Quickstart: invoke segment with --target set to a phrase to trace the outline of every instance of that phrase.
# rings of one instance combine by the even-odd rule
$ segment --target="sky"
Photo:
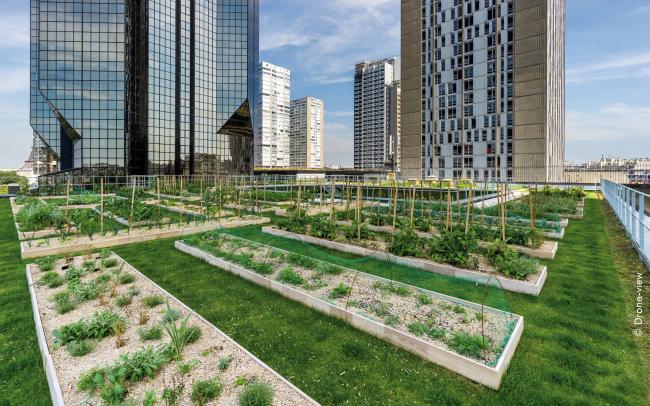
[[[608,156],[635,157],[650,156],[650,41],[650,0],[567,0],[567,84],[566,157],[568,161],[577,162]],[[400,51],[400,0],[339,0],[317,1],[293,0],[261,0],[260,35],[260,59],[292,70],[292,98],[311,96],[325,101],[325,159],[328,164],[351,165],[353,156],[353,66],[362,60],[396,56]],[[29,153],[32,133],[29,124],[29,2],[22,0],[4,0],[0,15],[0,103],[0,168],[17,168]]]

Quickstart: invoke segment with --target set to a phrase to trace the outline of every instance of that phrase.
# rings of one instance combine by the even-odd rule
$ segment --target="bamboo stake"
[[[131,207],[129,221],[129,235],[131,231],[132,230],[133,216],[134,207],[135,191],[135,177],[132,177],[132,192]]]
[[[413,182],[412,185],[411,199],[410,206],[410,226],[413,227],[414,223],[414,209],[416,193],[416,182]]]
[[[392,206],[393,212],[393,220],[392,224],[393,228],[394,229],[396,225],[397,207],[398,190],[397,187],[395,180],[393,180],[393,187],[391,188],[391,192],[393,199],[393,208]]]
[[[331,185],[330,200],[330,208],[331,206],[330,215],[330,220],[333,220],[334,216],[334,212],[335,210],[334,205],[336,189],[336,185],[334,177],[332,177]]]
[[[160,207],[161,203],[160,192],[160,178],[157,177],[156,180],[157,199],[157,208],[158,216],[160,219]]]
[[[100,231],[103,235],[104,229],[104,179],[100,177]]]
[[[470,189],[468,192],[466,207],[465,229],[465,234],[468,234],[469,230],[470,214],[471,205],[472,201],[471,190],[472,192],[472,184],[470,184]]]
[[[297,199],[297,214],[298,218],[300,218],[301,210],[301,204],[302,206],[301,197],[301,184],[299,179],[297,182],[298,186]]]

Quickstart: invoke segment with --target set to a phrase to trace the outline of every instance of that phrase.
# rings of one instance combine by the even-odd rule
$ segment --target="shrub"
[[[86,355],[94,350],[95,346],[93,342],[89,340],[84,340],[80,341],[74,341],[68,344],[66,348],[70,354],[74,357],[80,357]]]
[[[316,268],[318,264],[315,260],[306,256],[295,253],[291,253],[287,256],[287,260],[294,265],[305,268],[310,269]]]
[[[221,382],[216,378],[206,380],[200,380],[194,383],[192,387],[191,399],[194,403],[199,405],[203,405],[208,402],[215,399],[220,396],[223,388]]]
[[[496,239],[492,242],[488,243],[485,249],[485,257],[490,263],[495,264],[499,259],[508,258],[512,256],[514,252],[504,241]]]
[[[452,311],[457,314],[464,314],[466,313],[466,309],[464,307],[457,304],[452,307]]]
[[[424,323],[418,322],[413,322],[408,325],[408,329],[410,333],[414,334],[415,336],[420,337],[424,335],[427,332],[428,328]]]
[[[89,338],[100,339],[115,334],[115,329],[116,323],[120,322],[124,323],[125,321],[123,317],[116,313],[110,310],[106,310],[99,313],[96,313],[88,322],[86,326],[87,336]]]
[[[108,259],[103,259],[101,263],[104,268],[112,268],[118,265],[118,260],[115,258],[106,258]]]
[[[179,319],[180,317],[180,311],[176,309],[170,308],[168,304],[166,311],[162,314],[162,319],[164,323],[170,323],[175,321]]]
[[[38,284],[41,285],[46,285],[50,288],[55,288],[63,285],[64,281],[62,277],[56,272],[51,271],[46,273],[39,279]]]
[[[366,224],[362,222],[353,221],[351,225],[343,227],[343,232],[346,239],[351,240],[364,239],[368,239],[371,237],[370,233]]]
[[[164,303],[164,299],[161,296],[157,295],[152,295],[142,298],[142,304],[148,308],[153,308],[158,306]]]
[[[153,327],[138,329],[138,335],[141,341],[153,341],[158,340],[162,338],[162,328],[158,326],[151,326]]]
[[[224,356],[219,358],[218,364],[218,368],[220,371],[224,371],[228,369],[229,366],[233,359],[233,355],[228,355],[230,356]]]
[[[299,274],[291,268],[287,267],[280,271],[278,275],[277,280],[281,282],[293,285],[302,285],[304,282],[304,280],[300,274]]]
[[[316,238],[333,239],[336,237],[337,226],[335,222],[326,217],[316,217],[311,223],[311,227],[310,234]]]
[[[122,284],[130,284],[134,282],[135,282],[135,277],[133,274],[129,273],[124,273],[119,276],[119,282]]]
[[[185,334],[185,340],[187,344],[191,344],[199,340],[202,335],[202,333],[201,329],[197,326],[191,326],[186,329]]]
[[[511,257],[505,258],[497,259],[496,264],[497,271],[508,277],[514,277],[515,279],[524,280],[530,275],[537,273],[539,270],[539,262],[532,258],[522,255],[516,255]]]
[[[116,305],[119,307],[123,307],[127,306],[131,304],[133,299],[133,296],[129,294],[121,294],[123,295],[119,295],[116,299]]]
[[[342,283],[341,283],[330,292],[329,297],[333,299],[344,297],[349,295],[351,291],[351,287],[348,286]]]
[[[466,267],[470,265],[470,255],[477,247],[477,240],[475,234],[471,231],[467,233],[459,230],[442,231],[440,238],[434,240],[432,247],[432,260],[441,260],[452,265]]]
[[[51,257],[46,257],[38,259],[36,262],[36,264],[41,272],[48,272],[53,270],[57,258],[49,256]]]
[[[238,402],[239,406],[270,406],[273,402],[273,392],[270,386],[267,384],[260,382],[254,380],[246,385],[239,395],[238,398]]]
[[[447,343],[450,348],[462,355],[474,358],[482,358],[483,351],[487,350],[491,347],[491,343],[488,338],[478,335],[469,335],[465,333],[455,333]]]
[[[68,313],[76,308],[76,302],[71,298],[70,293],[66,291],[67,292],[61,292],[53,296],[53,300],[55,303],[55,309],[57,313],[62,314]]]
[[[409,256],[416,257],[421,254],[421,249],[419,239],[415,231],[411,228],[405,228],[407,229],[400,230],[392,236],[388,249],[393,254],[399,256]]]
[[[417,299],[418,299],[418,303],[422,305],[428,305],[433,303],[432,299],[427,295],[422,293],[423,294],[418,294]]]

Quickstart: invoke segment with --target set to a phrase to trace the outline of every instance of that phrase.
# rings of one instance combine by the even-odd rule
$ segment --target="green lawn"
[[[587,199],[585,221],[572,220],[557,257],[549,266],[549,275],[541,297],[507,294],[491,289],[488,300],[493,306],[506,307],[526,318],[524,334],[500,391],[495,392],[361,332],[337,320],[332,319],[173,249],[173,241],[160,241],[117,248],[117,253],[201,314],[292,382],[323,404],[377,405],[454,404],[494,405],[581,404],[641,405],[649,403],[647,364],[642,364],[642,357],[649,357],[632,335],[627,301],[632,289],[625,276],[635,261],[621,262],[612,248],[610,239],[622,239],[603,201]],[[0,209],[3,236],[0,304],[15,311],[1,314],[0,335],[11,325],[16,329],[1,338],[3,357],[0,394],[12,404],[42,403],[47,396],[34,336],[23,269],[17,258],[17,246],[12,225],[4,220],[11,216],[7,202],[2,202]],[[483,288],[472,283],[448,279],[417,270],[306,247],[295,242],[262,235],[258,227],[232,230],[232,233],[369,272],[474,301],[481,301]],[[8,365],[4,360],[6,352],[21,360]]]
[[[20,250],[10,205],[8,199],[0,199],[0,405],[45,405],[50,404],[49,394],[36,337],[24,264],[20,258]]]

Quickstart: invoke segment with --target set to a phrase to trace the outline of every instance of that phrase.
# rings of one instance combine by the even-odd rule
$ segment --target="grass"
[[[0,344],[0,405],[47,405],[51,404],[48,388],[37,341],[25,271],[25,263],[21,260],[19,246],[10,206],[9,199],[0,199],[0,310]]]
[[[630,313],[633,271],[638,263],[634,254],[616,251],[625,241],[603,202],[590,197],[586,202],[585,220],[572,220],[555,260],[549,263],[549,275],[540,298],[489,289],[488,302],[492,306],[509,309],[526,317],[526,326],[519,347],[499,392],[493,391],[363,333],[340,321],[335,320],[173,249],[173,241],[165,240],[116,248],[116,252],[134,266],[210,321],[282,375],[324,405],[356,405],[497,404],[501,405],[540,404],[603,404],[632,405],[649,404],[648,363],[650,356],[646,342],[633,338]],[[37,399],[48,399],[35,340],[24,273],[17,257],[17,243],[2,242],[14,250],[0,250],[3,293],[0,297],[2,308],[17,308],[0,316],[0,349],[4,358],[9,344],[15,354],[31,362],[3,365],[0,371],[0,394],[13,396],[8,404],[41,404]],[[484,290],[482,286],[376,260],[362,259],[262,234],[258,226],[231,230],[231,233],[339,265],[360,270],[480,303]],[[2,221],[2,232],[15,240],[13,227]],[[10,216],[7,203],[2,205],[0,218]],[[7,330],[18,325],[23,331]],[[22,317],[22,323],[7,320]],[[34,345],[24,345],[26,337]]]

